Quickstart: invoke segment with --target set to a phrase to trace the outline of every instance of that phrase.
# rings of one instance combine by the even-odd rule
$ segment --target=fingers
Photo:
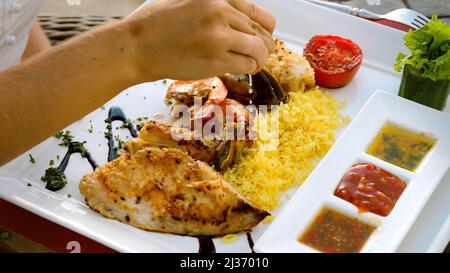
[[[232,43],[230,46],[230,51],[253,58],[257,64],[257,69],[261,69],[265,64],[269,55],[269,51],[266,46],[264,42],[260,37],[232,30],[231,39]],[[253,72],[257,70],[253,70]]]
[[[260,25],[266,30],[270,33],[273,33],[274,29],[275,29],[276,21],[275,17],[271,13],[271,12],[262,7],[259,6],[252,2],[248,0],[228,0],[228,3],[235,8],[249,17],[253,21],[254,21]]]
[[[247,34],[256,36],[263,40],[268,52],[270,52],[274,49],[275,45],[272,35],[266,30],[257,23],[256,23],[240,12],[236,10],[237,11],[230,14],[229,23],[230,27],[236,30]]]
[[[254,58],[244,55],[232,52],[228,52],[227,55],[227,60],[225,63],[226,67],[225,68],[226,73],[241,74],[250,74],[258,70],[258,66],[256,61]]]

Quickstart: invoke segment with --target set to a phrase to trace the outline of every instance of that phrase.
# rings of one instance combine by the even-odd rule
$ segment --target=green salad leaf
[[[401,71],[404,65],[409,65],[417,71],[422,76],[430,79],[434,81],[439,80],[450,80],[450,25],[438,19],[437,15],[433,15],[431,21],[423,27],[415,31],[410,31],[404,36],[405,45],[410,49],[410,54],[399,53],[397,57],[397,62],[394,69],[399,72]]]

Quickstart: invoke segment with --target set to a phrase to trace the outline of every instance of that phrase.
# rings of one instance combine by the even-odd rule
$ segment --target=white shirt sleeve
[[[42,4],[42,0],[0,0],[0,72],[19,63],[28,41],[28,36],[33,23],[37,16],[40,8]]]

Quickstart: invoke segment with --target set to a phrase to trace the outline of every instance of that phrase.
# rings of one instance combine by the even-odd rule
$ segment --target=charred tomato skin
[[[322,87],[333,89],[342,87],[348,84],[354,77],[358,71],[362,63],[363,55],[361,48],[357,44],[350,40],[338,36],[326,35],[316,35],[309,41],[304,50],[304,55],[307,59],[312,67],[315,71],[315,78],[318,85]]]

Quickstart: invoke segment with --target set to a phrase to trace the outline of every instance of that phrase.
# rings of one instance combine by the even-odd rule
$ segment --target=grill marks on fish
[[[183,151],[177,149],[153,147],[142,149],[131,155],[126,154],[85,176],[80,184],[80,192],[89,199],[88,205],[98,210],[105,216],[119,220],[144,229],[185,235],[200,236],[218,236],[248,230],[264,219],[268,213],[253,206],[241,196],[210,167],[204,163],[193,159]],[[136,196],[140,197],[140,201],[136,203]],[[119,200],[121,196],[125,196],[125,200]]]

